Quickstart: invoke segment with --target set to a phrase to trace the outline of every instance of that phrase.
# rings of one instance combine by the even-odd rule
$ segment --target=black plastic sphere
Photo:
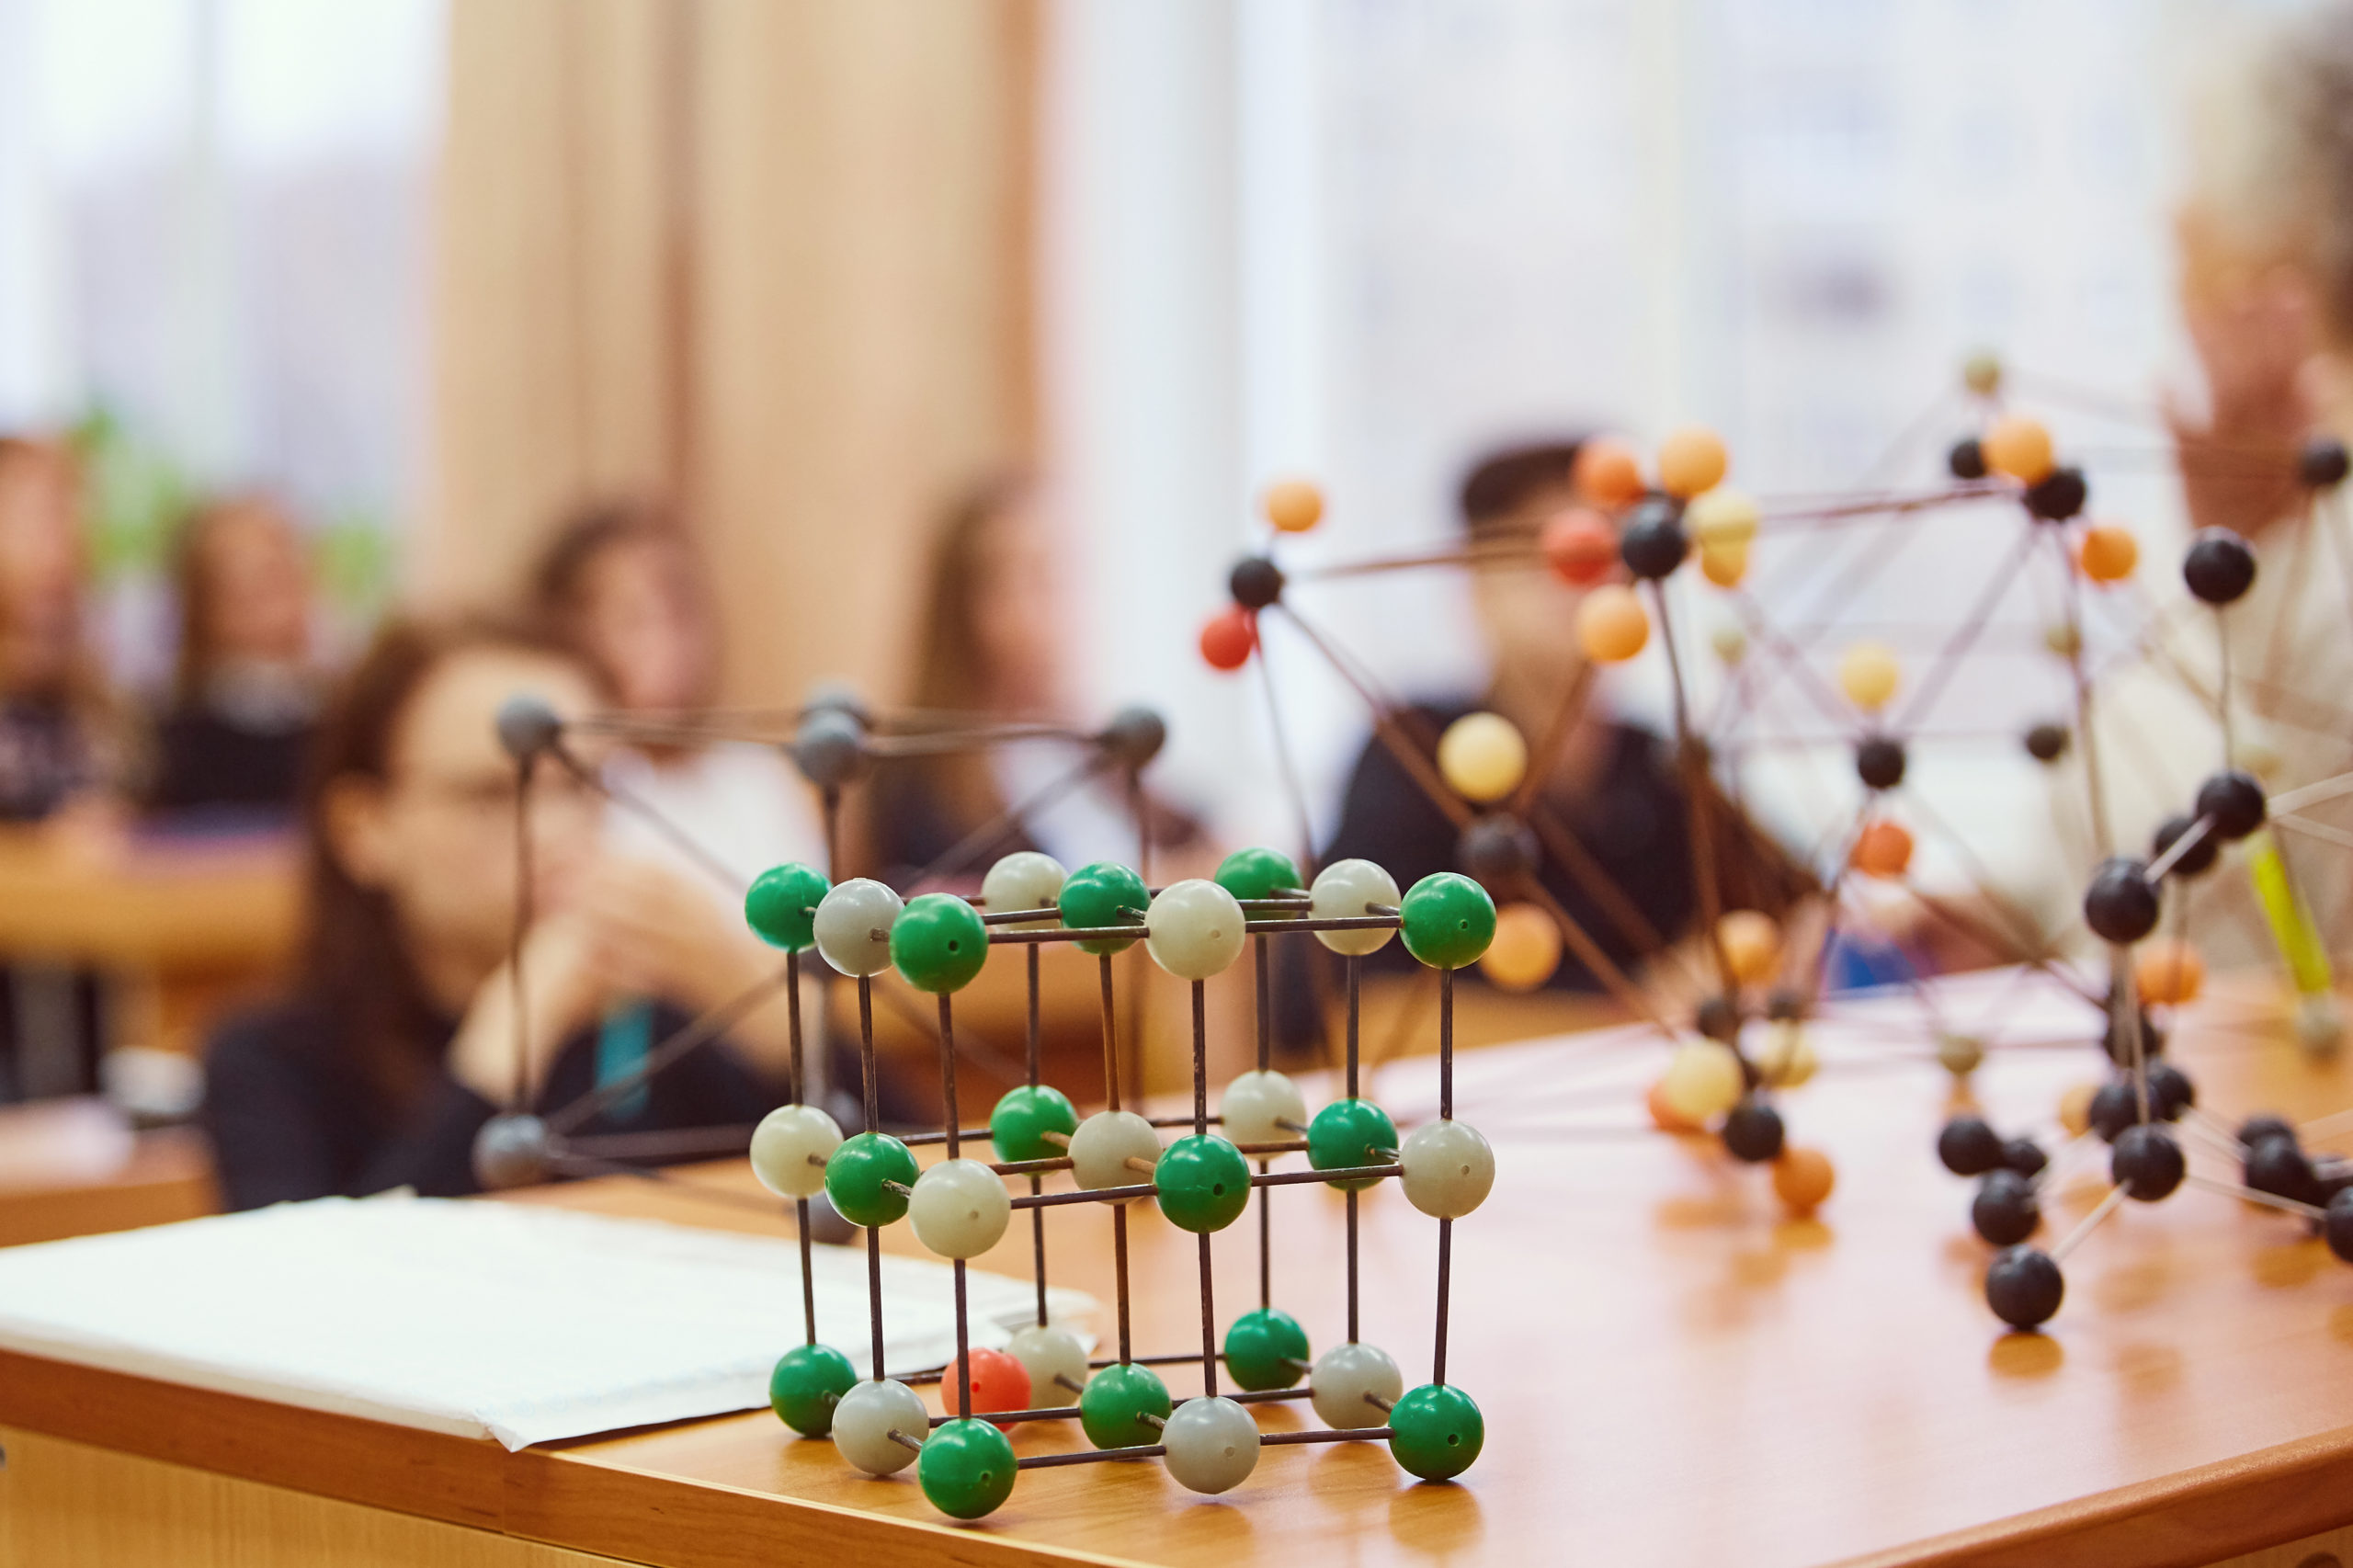
[[[2030,1138],[2019,1137],[2007,1140],[2003,1143],[2002,1166],[2025,1177],[2034,1177],[2047,1166],[2048,1158],[2041,1147]]]
[[[2003,1165],[2004,1145],[1998,1135],[1982,1118],[1964,1114],[1950,1119],[1939,1132],[1937,1147],[1939,1159],[1949,1171],[1962,1176],[1980,1176]]]
[[[2174,864],[2169,875],[2183,880],[2194,878],[2211,869],[2219,855],[2222,836],[2211,831],[2205,835]],[[2163,855],[2195,824],[2195,818],[2188,815],[2177,815],[2163,822],[2153,838],[2152,858]]]
[[[1141,769],[1151,762],[1164,747],[1168,733],[1165,722],[1156,710],[1142,705],[1127,705],[1117,710],[1097,739],[1106,755],[1120,767],[1131,771]]]
[[[1620,554],[1629,570],[1637,579],[1656,580],[1669,576],[1688,557],[1690,542],[1682,523],[1679,505],[1665,497],[1652,497],[1636,506],[1620,533]]]
[[[2035,517],[2047,521],[2063,521],[2081,514],[2087,500],[2087,483],[2080,468],[2062,466],[2054,469],[2041,480],[2028,488],[2024,496],[2024,505]]]
[[[2252,551],[2241,536],[2218,527],[2200,530],[2194,538],[2184,559],[2183,580],[2196,597],[2211,605],[2221,606],[2234,602],[2246,594],[2256,576],[2256,563]]]
[[[1725,1147],[1734,1158],[1748,1163],[1765,1163],[1777,1159],[1784,1148],[1785,1131],[1781,1117],[1769,1106],[1754,1099],[1745,1099],[1727,1113],[1722,1132]]]
[[[1536,868],[1540,848],[1532,830],[1523,821],[1506,812],[1491,812],[1475,819],[1461,831],[1457,846],[1458,862],[1466,874],[1493,889],[1507,889],[1524,881]]]
[[[1981,480],[1986,477],[1988,472],[1981,443],[1976,437],[1965,437],[1955,444],[1948,452],[1948,466],[1954,478],[1966,482]]]
[[[2153,1116],[2168,1122],[2177,1120],[2197,1103],[2194,1084],[2177,1065],[2157,1060],[2147,1066],[2147,1078]]]
[[[478,1184],[486,1190],[496,1191],[537,1184],[546,1179],[552,1141],[547,1126],[539,1117],[526,1114],[501,1114],[483,1123],[475,1136],[471,1153],[472,1169]]]
[[[2179,1145],[2169,1132],[2152,1125],[2137,1125],[2126,1130],[2115,1142],[2111,1157],[2111,1178],[2124,1188],[2129,1199],[2152,1203],[2171,1195],[2180,1185],[2186,1173],[2186,1162]]]
[[[2341,1260],[2353,1264],[2353,1187],[2348,1187],[2331,1197],[2326,1206],[2326,1215],[2323,1222],[2323,1233],[2329,1250]]]
[[[2289,1138],[2266,1138],[2247,1150],[2244,1162],[2244,1179],[2246,1186],[2261,1192],[2300,1202],[2315,1202],[2321,1195],[2318,1176],[2307,1156]]]
[[[2004,1248],[2021,1242],[2033,1233],[2040,1222],[2039,1197],[2034,1184],[2026,1176],[2004,1167],[1988,1173],[1972,1202],[1971,1218],[1973,1229],[1984,1241]]]
[[[788,750],[796,767],[812,784],[822,790],[840,790],[862,776],[868,765],[865,728],[853,715],[841,710],[827,708],[805,714]]]
[[[1699,1002],[1695,1011],[1695,1026],[1699,1033],[1709,1039],[1731,1045],[1737,1040],[1741,1024],[1740,1013],[1734,1002],[1723,995],[1708,996]]]
[[[2119,1068],[2130,1068],[2134,1058],[2131,1045],[2120,1027],[2121,1022],[2111,1002],[2108,1008],[2103,1047],[2112,1063]],[[2166,1043],[2165,1033],[2145,1008],[2139,1008],[2138,1013],[2141,1058],[2145,1061],[2161,1055]]]
[[[1765,1017],[1773,1022],[1790,1022],[1802,1020],[1805,1015],[1805,1000],[1801,993],[1788,987],[1777,987],[1768,994],[1765,1004]]]
[[[2156,890],[2145,874],[2145,863],[2129,857],[2111,857],[2098,867],[2085,895],[2083,907],[2086,922],[2097,936],[2111,943],[2131,944],[2147,937],[2157,923],[2159,912]]]
[[[2115,1078],[2101,1085],[2092,1097],[2087,1114],[2090,1128],[2104,1141],[2112,1144],[2127,1130],[2139,1122],[2138,1095],[2129,1079]]]
[[[1267,608],[1279,600],[1285,583],[1284,573],[1269,559],[1263,556],[1245,556],[1234,565],[1229,575],[1229,591],[1233,601],[1243,608],[1255,611]]]
[[[560,740],[563,723],[550,704],[542,698],[530,694],[518,694],[506,699],[498,709],[494,722],[497,737],[509,756],[520,764],[554,747]]]
[[[2298,461],[2298,478],[2303,485],[2313,488],[2331,488],[2344,482],[2353,470],[2353,459],[2343,442],[2331,436],[2316,436],[2307,440],[2300,450]]]
[[[2268,1139],[2277,1138],[2285,1139],[2293,1146],[2299,1142],[2292,1124],[2283,1118],[2270,1113],[2258,1113],[2248,1118],[2239,1127],[2237,1136],[2242,1144],[2251,1147]]]
[[[2058,1265],[2041,1250],[2020,1245],[2006,1249],[1990,1263],[1984,1286],[1988,1307],[2004,1322],[2019,1330],[2034,1330],[2055,1315],[2063,1297],[2063,1279]]]
[[[1856,753],[1857,774],[1866,787],[1874,790],[1892,790],[1902,782],[1906,769],[1906,753],[1901,743],[1882,736],[1871,736],[1859,743]]]
[[[2055,762],[2066,752],[2071,737],[2069,729],[2061,723],[2045,722],[2030,727],[2024,738],[2024,745],[2029,754],[2037,760],[2047,764]]]
[[[2261,784],[2249,774],[2234,769],[2211,775],[2199,789],[2195,802],[2196,815],[2211,819],[2211,832],[2224,839],[2235,841],[2250,835],[2266,821],[2267,802]]]

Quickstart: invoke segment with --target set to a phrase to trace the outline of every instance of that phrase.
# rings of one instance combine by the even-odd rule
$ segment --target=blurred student
[[[320,675],[313,659],[313,583],[310,561],[299,528],[277,501],[259,494],[216,500],[192,513],[176,541],[174,566],[179,618],[179,646],[169,700],[156,720],[148,805],[161,811],[215,810],[290,815],[295,806],[301,764],[315,730],[322,694]]]
[[[80,514],[81,488],[76,460],[62,443],[0,437],[0,822],[30,823],[50,820],[73,808],[99,813],[119,782],[125,761],[119,710],[85,640],[84,586],[86,563]]]
[[[1071,614],[1062,547],[1029,481],[1007,474],[977,484],[949,508],[932,546],[917,623],[917,663],[908,705],[930,721],[960,727],[1026,722],[1087,728],[1075,710],[1063,631]],[[873,776],[869,829],[878,876],[902,885],[954,852],[952,874],[972,881],[1002,855],[1024,848],[1042,850],[1072,868],[1104,858],[1134,864],[1140,845],[1133,803],[1123,799],[1117,774],[1074,779],[1090,753],[1065,739],[1034,738],[882,763]],[[1143,804],[1155,847],[1184,848],[1199,840],[1199,824],[1165,802],[1148,796]]]
[[[678,872],[600,849],[598,799],[560,768],[544,768],[534,791],[530,926],[522,955],[523,1062],[517,1063],[517,975],[510,960],[517,870],[517,771],[493,732],[497,709],[517,692],[537,693],[568,714],[590,710],[601,699],[590,670],[539,633],[483,623],[398,622],[384,629],[324,722],[302,800],[309,903],[297,983],[283,1003],[225,1027],[209,1051],[206,1112],[225,1197],[232,1208],[404,1187],[438,1196],[472,1191],[471,1143],[495,1108],[517,1101],[547,1112],[574,1102],[598,1082],[598,1019],[615,998],[654,997],[661,1034],[771,974],[773,957]],[[581,1133],[746,1126],[779,1096],[723,1042],[692,1051],[618,1107],[583,1123]],[[769,1008],[739,1025],[734,1040],[773,1052],[781,1024]]]
[[[644,503],[616,503],[587,507],[564,523],[541,556],[532,578],[535,608],[597,671],[619,711],[642,717],[688,719],[717,701],[722,679],[722,644],[707,568],[690,536],[664,510]],[[646,810],[615,804],[607,826],[615,846],[705,874],[702,868],[647,820],[647,812],[678,826],[745,883],[779,862],[796,859],[825,869],[827,858],[808,784],[773,747],[748,744],[642,742],[613,752],[605,766],[608,784]],[[713,889],[733,905],[740,889]]]

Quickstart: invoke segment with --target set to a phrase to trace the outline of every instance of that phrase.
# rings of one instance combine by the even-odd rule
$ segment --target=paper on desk
[[[761,1406],[776,1358],[803,1336],[797,1243],[517,1204],[380,1197],[333,1199],[112,1234],[0,1250],[0,1347],[166,1381],[443,1432],[495,1438],[509,1447]],[[950,1267],[922,1259],[883,1258],[886,1358],[893,1372],[939,1365],[955,1355]],[[871,1354],[864,1250],[819,1244],[813,1263],[820,1337],[866,1372]],[[972,1343],[997,1347],[1036,1311],[1031,1282],[968,1271]],[[1054,1289],[1048,1308],[1057,1320],[1089,1313],[1092,1297]]]

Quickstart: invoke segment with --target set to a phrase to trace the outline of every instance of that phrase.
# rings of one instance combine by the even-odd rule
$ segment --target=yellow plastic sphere
[[[1687,1120],[1703,1123],[1730,1110],[1742,1097],[1747,1084],[1738,1056],[1727,1046],[1711,1040],[1690,1040],[1677,1046],[1660,1082],[1660,1096],[1669,1109]]]
[[[1728,470],[1728,455],[1722,440],[1712,431],[1702,426],[1688,426],[1671,432],[1661,444],[1658,456],[1659,486],[1670,495],[1688,500],[1720,484]]]
[[[1867,712],[1878,712],[1893,696],[1900,682],[1900,670],[1894,653],[1881,642],[1866,641],[1852,644],[1842,656],[1837,669],[1838,683],[1849,700]]]
[[[1962,381],[1969,392],[1980,397],[1991,397],[1999,391],[2003,377],[2003,368],[2000,358],[1991,351],[1981,351],[1970,356],[1963,363]]]
[[[2025,415],[2012,414],[1996,420],[1981,439],[1981,450],[1988,470],[2031,485],[2048,476],[2055,465],[2054,448],[2049,430],[2040,422]]]
[[[2092,526],[2085,531],[2077,551],[2078,564],[2087,580],[2110,584],[2130,576],[2137,563],[2137,541],[2130,531],[2115,523]]]
[[[1487,949],[1479,961],[1482,971],[1491,983],[1506,991],[1529,992],[1546,983],[1557,970],[1563,950],[1562,936],[1549,914],[1530,903],[1507,903],[1497,911],[1495,933]]]
[[[1748,494],[1727,485],[1719,485],[1692,499],[1685,511],[1685,524],[1690,535],[1703,549],[1712,544],[1741,545],[1753,541],[1759,530],[1761,516],[1758,505]]]
[[[1829,1198],[1836,1186],[1835,1167],[1825,1153],[1810,1148],[1788,1147],[1774,1163],[1772,1180],[1776,1194],[1792,1216],[1802,1218],[1811,1213]]]
[[[1811,1079],[1819,1066],[1819,1058],[1802,1023],[1786,1019],[1768,1022],[1759,1049],[1753,1060],[1761,1081],[1776,1088],[1797,1088]]]
[[[1773,918],[1757,911],[1743,909],[1727,912],[1718,921],[1717,939],[1733,979],[1744,984],[1757,984],[1770,978],[1778,966],[1780,954],[1780,930]]]
[[[1529,749],[1518,729],[1498,714],[1482,711],[1467,714],[1452,722],[1442,734],[1437,751],[1438,765],[1449,786],[1468,800],[1483,803],[1501,800],[1518,788],[1526,773]]]
[[[1715,626],[1711,634],[1711,645],[1720,660],[1728,665],[1738,664],[1745,656],[1747,647],[1747,638],[1745,630],[1735,623],[1725,622]]]
[[[2201,991],[2205,971],[2201,957],[2188,943],[2168,937],[2147,940],[2137,952],[2135,962],[2136,985],[2142,1002],[2150,1005],[2182,1006],[2193,1001]]]
[[[1605,585],[1587,594],[1578,607],[1576,625],[1580,642],[1587,657],[1597,663],[1619,663],[1634,657],[1646,644],[1650,628],[1649,617],[1634,590],[1626,585]]]
[[[1703,575],[1714,585],[1726,588],[1735,587],[1745,579],[1749,566],[1749,547],[1745,543],[1702,543],[1699,552],[1699,564]]]
[[[1324,502],[1320,487],[1309,481],[1293,479],[1275,483],[1267,487],[1262,497],[1262,509],[1268,522],[1279,530],[1290,533],[1305,532],[1316,527],[1324,515]]]

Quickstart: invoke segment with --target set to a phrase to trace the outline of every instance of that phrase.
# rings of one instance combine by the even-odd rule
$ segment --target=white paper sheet
[[[532,1443],[762,1406],[774,1360],[803,1336],[796,1243],[511,1203],[381,1198],[323,1200],[112,1234],[0,1250],[0,1347],[166,1381],[525,1447]],[[886,1358],[893,1372],[938,1365],[955,1354],[950,1267],[924,1260],[883,1258]],[[870,1355],[864,1249],[820,1245],[813,1250],[819,1335],[866,1372]],[[997,1347],[1035,1312],[1033,1284],[972,1269],[967,1278],[973,1345]],[[1048,1304],[1056,1320],[1091,1315],[1093,1298],[1057,1288]]]

